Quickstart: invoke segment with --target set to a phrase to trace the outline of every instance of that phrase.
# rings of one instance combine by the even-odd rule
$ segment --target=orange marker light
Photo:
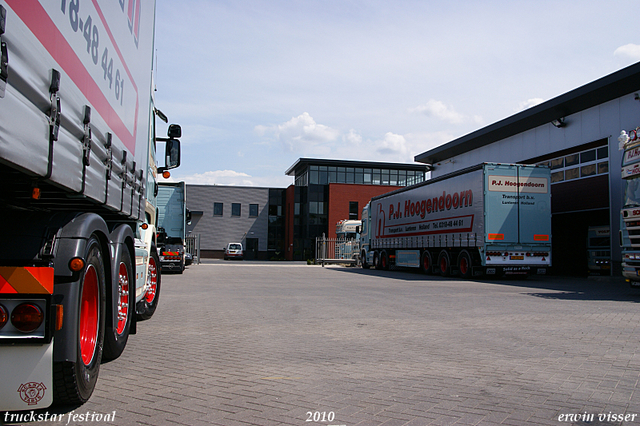
[[[69,267],[72,271],[77,272],[83,270],[85,264],[83,259],[81,258],[76,257],[76,258],[71,259],[69,263]]]
[[[39,200],[41,196],[41,194],[40,189],[36,187],[37,188],[33,188],[32,191],[31,198],[35,200]]]
[[[163,178],[168,179],[171,175],[169,171],[164,171],[162,174]]]
[[[55,327],[56,331],[61,330],[63,325],[63,311],[64,313],[63,305],[59,304],[61,305],[54,305],[56,310],[56,325]]]

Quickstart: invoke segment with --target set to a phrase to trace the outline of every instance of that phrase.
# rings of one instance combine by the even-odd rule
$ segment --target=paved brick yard
[[[544,277],[525,280],[460,281],[454,278],[443,279],[402,271],[364,271],[357,268],[308,266],[298,263],[237,262],[212,261],[191,267],[182,275],[163,275],[160,307],[152,319],[138,325],[138,334],[133,336],[120,359],[102,366],[98,386],[90,401],[70,415],[64,411],[60,424],[175,425],[328,425],[363,426],[374,425],[610,425],[615,424],[640,425],[640,294],[619,280]],[[96,416],[115,413],[115,421],[98,421]]]

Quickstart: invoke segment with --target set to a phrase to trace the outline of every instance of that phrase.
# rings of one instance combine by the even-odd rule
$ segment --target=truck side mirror
[[[166,170],[175,168],[180,166],[180,140],[170,138],[166,141],[165,150],[165,168]]]
[[[165,166],[157,168],[159,173],[181,166],[180,165],[180,142],[177,138],[181,137],[181,126],[176,124],[170,124],[168,130],[168,138],[156,138],[156,141],[160,141],[165,142]],[[160,111],[156,111],[157,114]]]
[[[170,139],[176,139],[181,137],[181,126],[177,124],[171,124],[169,126],[167,134]]]

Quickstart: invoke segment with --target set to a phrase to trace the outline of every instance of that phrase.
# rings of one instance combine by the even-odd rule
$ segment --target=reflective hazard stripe
[[[53,294],[54,272],[54,268],[48,267],[0,267],[0,294]]]

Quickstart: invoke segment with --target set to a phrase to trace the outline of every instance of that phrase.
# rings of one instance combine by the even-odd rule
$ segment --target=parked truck
[[[640,127],[627,132],[623,130],[619,138],[619,148],[624,151],[622,158],[622,178],[625,183],[623,206],[620,218],[620,243],[622,250],[622,274],[632,287],[640,288],[640,133]]]
[[[166,270],[181,273],[185,270],[185,248],[186,226],[190,221],[190,214],[186,206],[186,186],[184,182],[160,182],[158,186],[157,207],[158,205],[158,249],[161,267],[163,272]]]
[[[359,232],[361,225],[361,220],[343,219],[336,224],[336,237],[334,257],[337,259],[346,259],[357,260],[359,253]]]
[[[589,226],[587,234],[587,258],[588,274],[593,275],[609,275],[611,270],[610,230],[610,226]]]
[[[2,57],[0,63],[0,179],[4,184],[0,194],[0,387],[0,411],[41,409],[53,404],[78,405],[87,401],[94,390],[102,360],[118,358],[136,327],[136,320],[150,318],[157,306],[161,282],[155,245],[156,185],[157,175],[180,165],[180,126],[170,125],[168,138],[155,138],[155,118],[165,116],[154,108],[152,75],[155,1],[151,0],[57,0],[0,0],[0,32]],[[165,146],[161,168],[156,166],[156,141]]]
[[[544,274],[551,265],[550,171],[547,167],[515,164],[484,163],[373,198],[362,212],[361,249],[361,264],[365,268],[387,269],[392,266],[419,268],[425,273],[438,273],[443,276],[458,274],[464,279],[484,275],[507,275]]]

